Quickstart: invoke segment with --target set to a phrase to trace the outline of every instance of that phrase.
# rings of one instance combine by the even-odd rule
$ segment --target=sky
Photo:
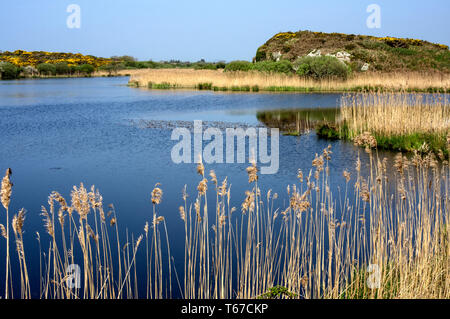
[[[171,60],[196,61],[203,59],[210,61],[252,60],[257,48],[278,32],[304,30],[412,38],[450,45],[450,0],[339,0],[274,0],[229,0],[225,1],[203,0],[171,0],[20,0],[10,1],[2,0],[0,26],[0,51],[12,51],[19,49],[30,51],[72,52],[105,57],[116,55],[130,55],[142,60]],[[371,14],[366,11],[370,4],[376,4],[380,7],[381,28],[368,28],[366,21]],[[67,12],[67,7],[74,3],[80,7],[80,28],[68,28],[67,19],[73,13]]]

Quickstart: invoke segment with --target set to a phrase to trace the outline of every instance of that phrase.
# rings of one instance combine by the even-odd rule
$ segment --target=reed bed
[[[151,84],[158,86],[164,84],[169,88],[184,88],[191,89],[198,88],[200,84],[207,84],[212,88],[232,90],[233,88],[254,87],[262,91],[294,90],[305,91],[355,91],[382,88],[390,90],[435,91],[433,90],[448,91],[450,87],[450,78],[447,74],[435,73],[404,73],[400,74],[388,73],[368,73],[358,74],[345,81],[333,79],[318,81],[294,75],[270,74],[259,72],[224,72],[220,70],[167,69],[149,69],[136,71],[131,74],[129,83],[141,87],[147,87]]]
[[[203,164],[198,164],[199,183],[193,199],[183,190],[178,213],[185,232],[184,240],[175,244],[184,246],[183,269],[176,269],[171,250],[171,242],[165,218],[158,213],[158,206],[163,199],[163,190],[157,184],[150,195],[152,210],[151,222],[143,225],[142,235],[119,237],[118,216],[111,204],[105,212],[101,194],[93,187],[89,190],[82,185],[73,188],[69,202],[57,192],[51,192],[46,207],[42,206],[42,216],[47,234],[37,234],[40,250],[40,282],[30,282],[25,255],[26,248],[22,240],[25,216],[24,209],[13,217],[13,225],[19,269],[8,268],[12,255],[6,254],[6,280],[3,298],[31,298],[31,291],[39,291],[39,297],[61,299],[96,298],[114,299],[127,298],[171,298],[175,292],[183,298],[257,298],[265,296],[276,287],[283,287],[284,297],[295,298],[450,298],[450,229],[449,224],[450,202],[450,170],[447,162],[438,162],[432,153],[425,155],[417,153],[410,160],[399,153],[392,164],[378,156],[375,144],[368,147],[368,174],[362,175],[362,162],[358,156],[353,176],[346,170],[341,173],[346,190],[331,189],[330,176],[331,146],[313,157],[310,171],[298,171],[298,183],[286,187],[287,205],[281,203],[278,195],[270,190],[263,195],[260,188],[256,162],[247,167],[248,187],[240,207],[231,206],[231,188],[226,177],[221,181],[213,171],[207,172]],[[2,182],[1,199],[7,214],[12,190],[11,173],[9,169]],[[8,252],[10,232],[6,213],[6,226],[0,225]],[[80,284],[72,286],[74,263],[80,266]],[[20,294],[11,292],[13,277],[20,278]],[[145,283],[145,295],[139,295],[139,286]],[[138,265],[145,265],[145,271],[137,271]]]
[[[387,93],[372,93],[368,94],[346,95],[341,100],[341,116],[343,120],[347,121],[354,135],[367,131],[379,134],[392,135],[399,135],[417,133],[447,133],[450,129],[450,105],[447,97],[440,95],[429,96],[404,94]]]
[[[377,93],[373,92],[342,96],[340,109],[341,117],[338,124],[342,127],[344,137],[352,139],[361,134],[368,132],[376,138],[379,146],[396,150],[407,151],[427,151],[431,150],[441,157],[448,157],[447,140],[450,135],[450,106],[448,96],[439,94],[435,94],[426,96],[401,93]],[[362,142],[356,140],[356,144]]]

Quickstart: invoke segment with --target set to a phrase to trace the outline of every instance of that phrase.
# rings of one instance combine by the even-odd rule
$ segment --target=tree
[[[1,78],[4,79],[15,79],[19,76],[20,70],[20,69],[13,64],[12,63],[4,62],[0,62],[0,68]]]
[[[99,68],[100,70],[108,72],[108,76],[112,76],[113,72],[115,74],[117,74],[118,70],[120,70],[124,65],[117,61],[114,61],[110,63]]]
[[[111,59],[118,61],[127,62],[137,62],[137,59],[131,56],[125,55],[121,56],[111,56]]]
[[[55,64],[56,72],[56,74],[68,74],[70,73],[70,69],[67,63],[63,62],[61,63],[59,63]]]
[[[41,75],[55,75],[56,73],[56,67],[54,64],[46,63],[40,63],[42,64],[38,64],[37,67],[38,70]]]
[[[78,71],[87,75],[91,75],[95,70],[95,67],[89,64],[83,64],[78,67]]]

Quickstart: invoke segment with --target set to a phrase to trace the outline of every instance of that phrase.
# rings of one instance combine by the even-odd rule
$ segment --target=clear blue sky
[[[262,0],[229,0],[225,1],[205,0],[63,0],[16,0],[12,1],[2,1],[0,25],[0,50],[9,51],[17,49],[83,53],[106,57],[128,54],[143,60],[162,60],[175,59],[195,61],[203,58],[209,61],[242,59],[251,60],[260,45],[277,32],[305,30],[416,38],[450,45],[450,0],[340,0],[280,0],[276,1]],[[367,5],[374,3],[381,7],[381,29],[368,29],[365,21],[369,15],[366,11]],[[81,9],[81,29],[69,29],[66,25],[67,14],[66,9],[69,4],[78,4]]]

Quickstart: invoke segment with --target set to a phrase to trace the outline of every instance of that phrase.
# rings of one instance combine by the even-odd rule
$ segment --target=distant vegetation
[[[195,69],[202,69],[210,70],[225,69],[226,63],[222,61],[218,62],[207,62],[202,59],[196,62],[183,61],[177,60],[164,61],[156,62],[151,60],[147,61],[139,61],[135,58],[131,56],[115,56],[111,57],[112,61],[110,64],[100,67],[99,70],[110,72],[116,72],[120,70],[147,69],[168,69],[172,68]]]
[[[90,55],[83,55],[79,53],[66,53],[38,51],[29,52],[22,50],[17,50],[13,52],[7,51],[0,53],[0,74],[2,79],[14,79],[19,77],[58,76],[78,76],[82,75],[84,76],[92,74],[95,70],[112,63],[113,59],[95,57]]]
[[[0,53],[0,74],[2,79],[13,79],[19,77],[78,76],[89,76],[95,71],[103,71],[109,76],[118,75],[120,71],[146,69],[183,69],[206,70],[223,70],[227,72],[257,72],[272,75],[276,74],[291,75],[314,80],[344,80],[357,77],[359,73],[369,72],[386,73],[412,73],[410,72],[448,74],[450,70],[450,51],[446,45],[432,43],[422,40],[387,37],[382,38],[370,36],[348,34],[299,31],[278,33],[258,48],[253,61],[207,62],[202,59],[196,62],[174,60],[157,62],[150,60],[141,62],[129,55],[102,58],[76,53],[55,53],[40,51],[29,52],[21,50]]]
[[[89,76],[95,71],[105,71],[109,76],[117,75],[120,70],[150,69],[189,68],[196,69],[215,70],[225,68],[226,62],[206,62],[203,59],[197,62],[186,62],[175,60],[157,62],[151,61],[139,61],[135,58],[131,56],[113,56],[110,58],[103,58],[81,54],[38,51],[29,52],[21,50],[17,50],[13,52],[7,51],[0,53],[0,79],[15,79],[21,77],[39,77],[62,76]]]

